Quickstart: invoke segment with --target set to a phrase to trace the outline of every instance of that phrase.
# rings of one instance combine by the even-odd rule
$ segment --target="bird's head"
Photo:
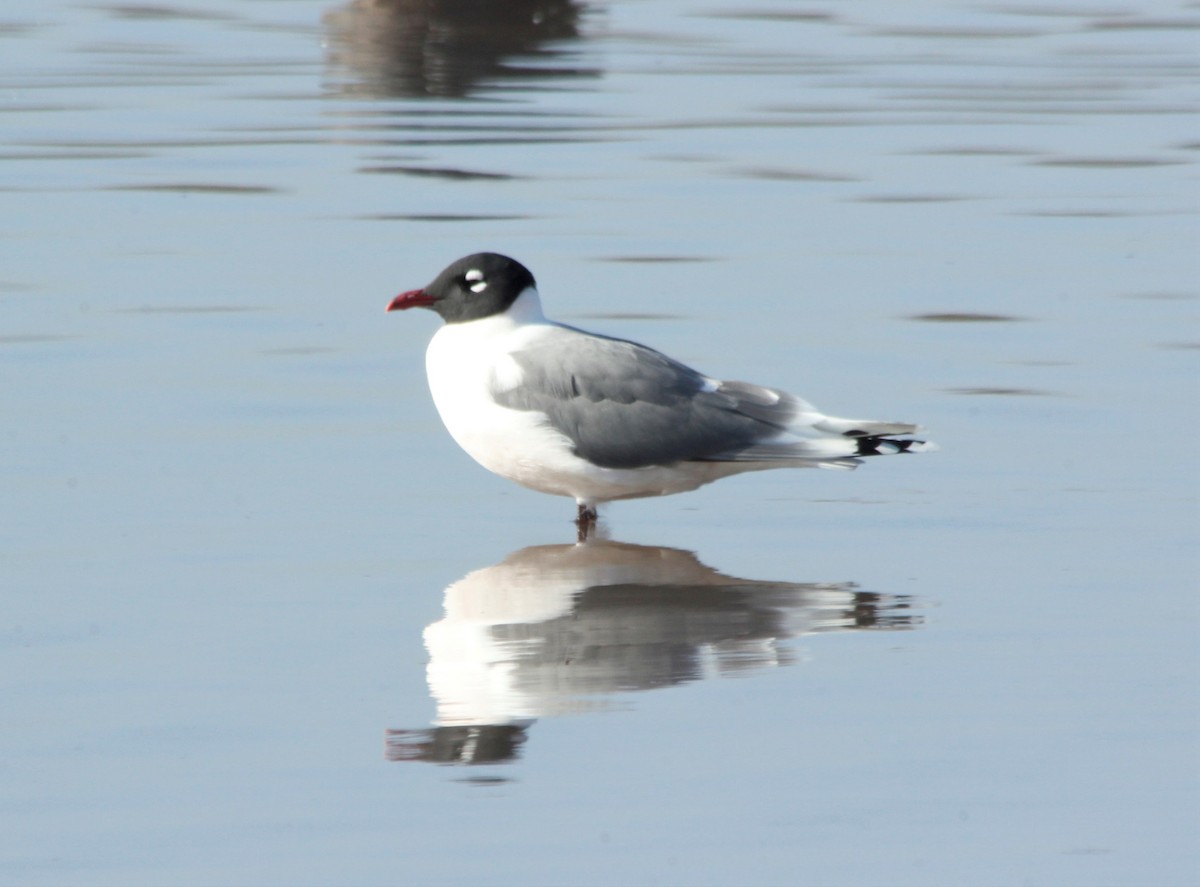
[[[504,312],[527,290],[537,288],[532,273],[513,258],[494,253],[478,253],[461,258],[447,267],[429,284],[423,288],[406,291],[396,296],[387,307],[388,311],[404,310],[415,307],[426,307],[435,311],[448,323],[457,323],[480,319]]]

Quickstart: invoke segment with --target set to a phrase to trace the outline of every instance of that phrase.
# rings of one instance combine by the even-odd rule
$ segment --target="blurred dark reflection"
[[[438,710],[434,728],[387,731],[388,759],[474,764],[515,760],[536,717],[609,708],[617,694],[671,686],[704,678],[789,664],[794,657],[785,640],[818,632],[909,629],[921,624],[911,598],[860,591],[851,583],[795,583],[735,579],[705,566],[689,551],[596,540],[585,544],[537,546],[516,551],[499,564],[473,572],[445,589],[445,617],[427,627],[424,636],[429,655],[427,679]]]
[[[517,78],[525,88],[532,79],[571,76],[593,76],[596,72],[571,66],[571,56],[560,43],[576,39],[583,5],[570,0],[355,0],[325,13],[329,88],[342,94],[382,97],[465,97],[480,86]]]

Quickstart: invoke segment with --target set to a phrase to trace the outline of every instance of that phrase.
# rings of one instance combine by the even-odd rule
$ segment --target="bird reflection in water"
[[[324,14],[331,88],[342,94],[381,97],[410,97],[463,98],[482,85],[515,78],[527,89],[530,79],[593,76],[596,72],[576,67],[561,43],[578,38],[582,4],[568,0],[354,0]]]
[[[426,676],[437,707],[436,726],[430,729],[387,731],[387,757],[393,761],[420,760],[438,763],[493,764],[517,759],[535,718],[611,708],[617,694],[672,686],[701,679],[789,664],[795,657],[786,640],[820,632],[911,629],[922,623],[912,598],[861,591],[852,583],[771,582],[731,578],[704,565],[689,551],[596,540],[586,544],[535,546],[516,551],[500,563],[471,573],[445,589],[445,617],[427,627],[423,636],[430,656]]]

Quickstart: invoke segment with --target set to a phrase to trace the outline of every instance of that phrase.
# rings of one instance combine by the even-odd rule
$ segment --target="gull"
[[[779,468],[854,469],[864,457],[930,451],[936,445],[909,437],[921,430],[915,424],[840,418],[823,414],[807,401],[779,389],[709,377],[645,345],[580,329],[545,318],[533,273],[512,257],[486,252],[469,255],[450,264],[427,286],[397,294],[386,310],[431,309],[445,321],[430,342],[426,355],[427,380],[436,407],[450,435],[473,459],[489,470],[533,490],[575,499],[578,541],[586,541],[595,526],[598,505],[610,501],[682,493],[736,473]]]

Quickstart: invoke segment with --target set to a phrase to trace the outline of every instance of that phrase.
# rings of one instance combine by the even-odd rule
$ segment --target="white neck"
[[[523,291],[506,311],[505,315],[512,323],[517,325],[529,323],[542,323],[546,322],[537,290],[533,287],[528,287]]]

